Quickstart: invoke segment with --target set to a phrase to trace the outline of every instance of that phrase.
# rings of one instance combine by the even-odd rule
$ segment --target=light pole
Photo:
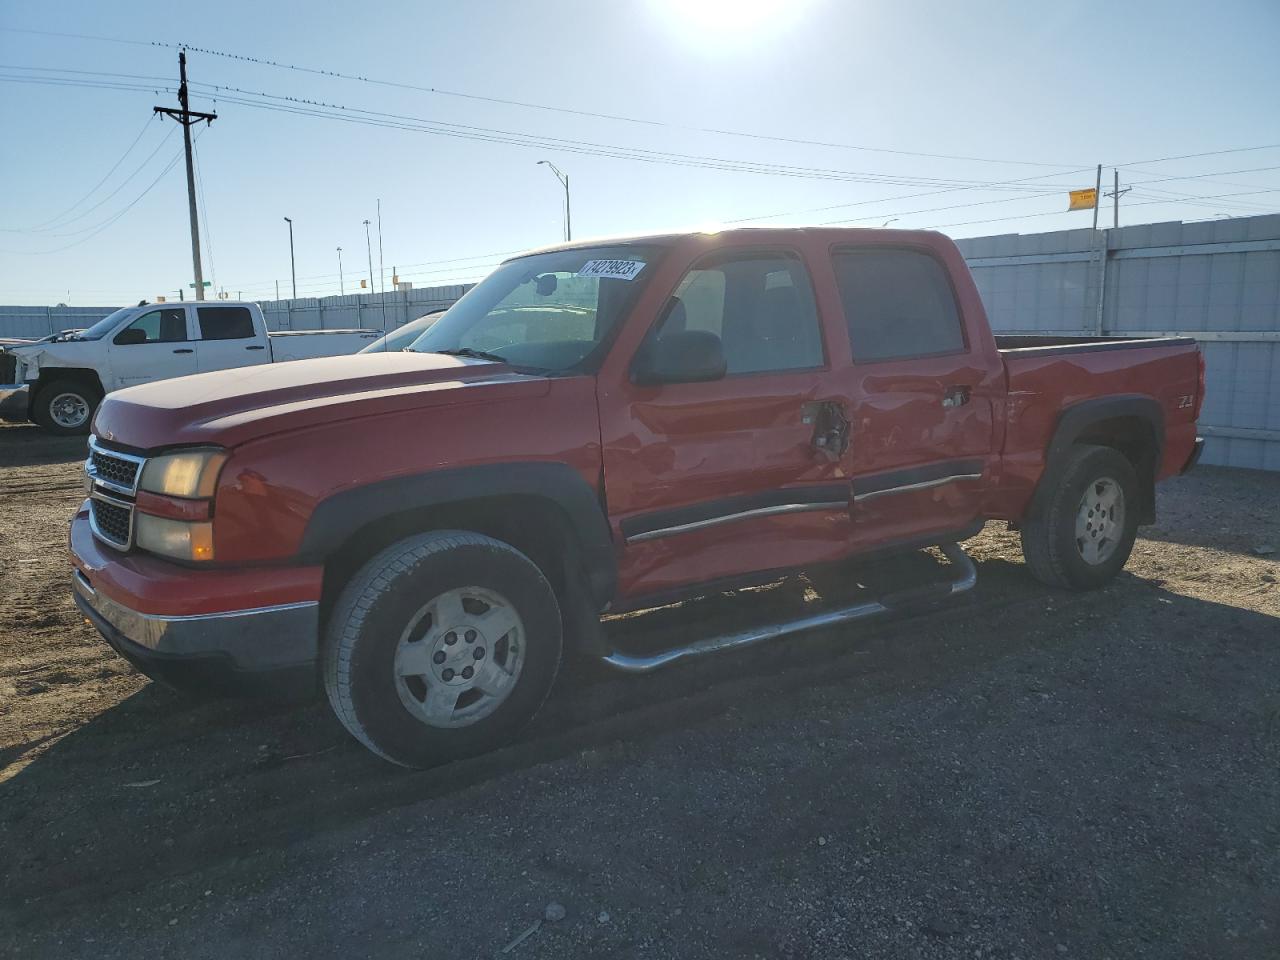
[[[297,299],[296,280],[296,270],[294,254],[293,225],[293,221],[288,217],[283,218],[289,225],[290,248],[291,264],[292,288],[292,298]]]
[[[366,239],[368,259],[369,282],[371,294],[376,291],[373,285],[372,263],[371,252],[370,227],[371,221],[366,218],[362,223],[366,228]]]
[[[342,259],[341,255],[342,251],[342,247],[338,245],[337,249],[340,280],[340,295],[345,295],[345,291],[343,275]]]
[[[565,191],[564,212],[564,241],[571,241],[571,218],[569,177],[557,168],[552,162],[545,160],[537,161],[537,165],[546,165],[561,183]]]

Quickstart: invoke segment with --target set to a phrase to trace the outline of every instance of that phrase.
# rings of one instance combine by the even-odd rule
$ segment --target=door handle
[[[246,350],[262,350],[266,348],[262,345],[250,345],[245,347]]]
[[[946,409],[952,409],[957,408],[966,404],[970,401],[971,393],[971,388],[966,385],[953,385],[946,389],[942,402],[942,406]]]
[[[819,401],[802,404],[802,423],[814,426],[811,444],[814,450],[833,462],[837,462],[848,449],[849,441],[850,423],[840,401]]]
[[[190,354],[194,352],[192,348],[178,348],[173,350],[173,353],[178,354]]]

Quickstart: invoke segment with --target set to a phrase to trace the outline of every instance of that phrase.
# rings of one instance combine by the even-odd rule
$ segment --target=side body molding
[[[368,524],[408,511],[510,497],[532,498],[546,501],[548,507],[563,511],[579,551],[581,567],[589,582],[592,595],[600,610],[613,599],[617,580],[617,564],[609,525],[596,492],[571,466],[560,462],[520,462],[446,469],[380,481],[336,493],[318,504],[309,521],[298,554],[307,563],[319,563]]]

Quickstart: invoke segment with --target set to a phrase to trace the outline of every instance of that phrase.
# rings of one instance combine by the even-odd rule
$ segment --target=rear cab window
[[[253,338],[257,336],[250,310],[242,306],[197,307],[197,317],[201,340],[228,340]]]
[[[949,355],[967,352],[967,344],[959,308],[946,269],[933,255],[917,250],[901,248],[849,248],[833,251],[832,262],[851,343],[853,362],[860,363]]]

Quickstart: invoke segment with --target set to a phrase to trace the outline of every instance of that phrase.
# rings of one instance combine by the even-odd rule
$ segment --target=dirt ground
[[[27,427],[0,427],[0,956],[47,957],[864,957],[1280,957],[1280,585],[1280,475],[1205,468],[1161,487],[1159,526],[1145,529],[1126,572],[1108,589],[1085,595],[1051,591],[1029,578],[1013,535],[993,526],[966,546],[980,567],[977,590],[926,612],[811,634],[643,678],[618,677],[590,664],[573,664],[522,741],[488,756],[417,774],[386,766],[351,741],[322,705],[187,700],[137,674],[98,638],[70,602],[65,524],[79,499],[83,442],[52,440]],[[827,600],[800,581],[617,621],[609,628],[628,644],[664,643]],[[556,902],[567,912],[513,945]]]

